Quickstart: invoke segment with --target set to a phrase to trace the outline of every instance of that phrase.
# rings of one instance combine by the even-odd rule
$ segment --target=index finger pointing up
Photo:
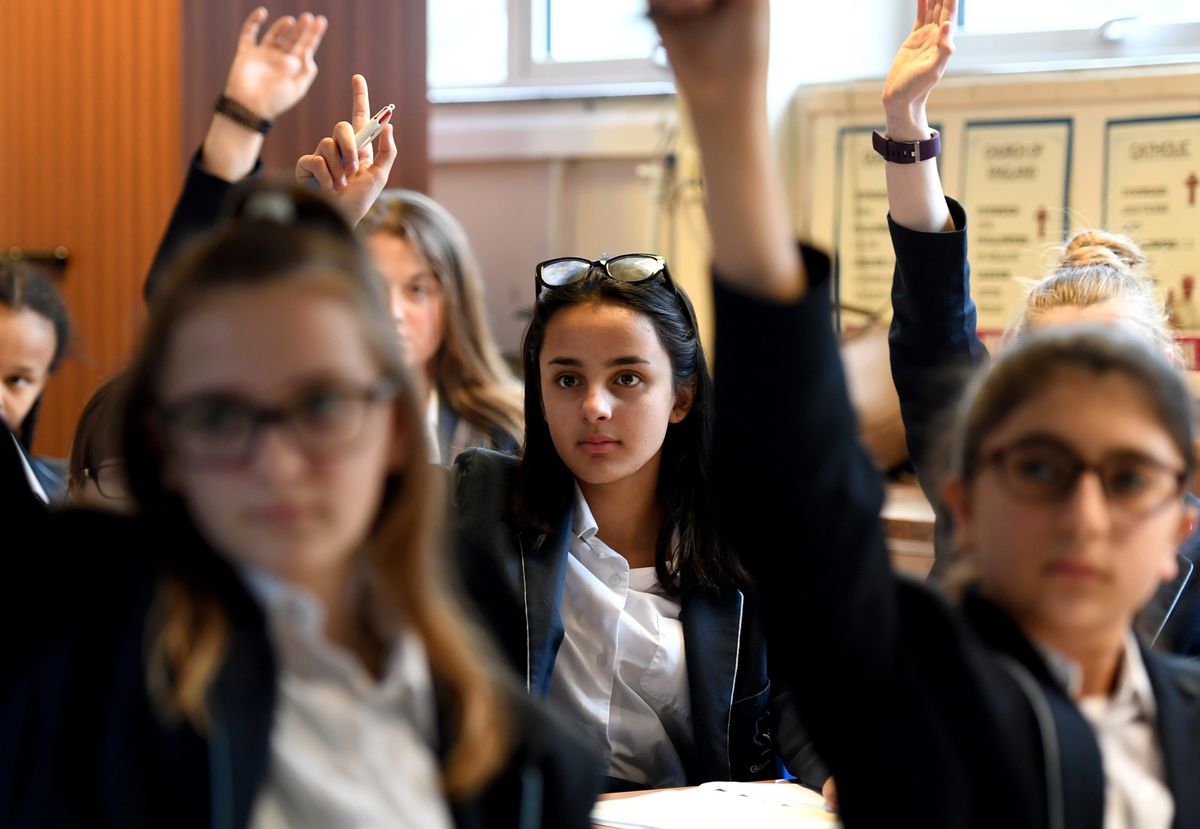
[[[353,94],[351,122],[356,132],[362,128],[370,119],[372,115],[370,109],[368,85],[364,76],[356,73],[352,78],[352,88]]]

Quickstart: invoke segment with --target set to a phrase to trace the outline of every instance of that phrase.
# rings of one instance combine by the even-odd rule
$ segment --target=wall
[[[534,264],[557,255],[597,256],[607,253],[670,251],[667,227],[660,227],[654,172],[660,169],[661,156],[671,145],[677,119],[673,97],[632,100],[439,105],[431,119],[431,192],[464,224],[484,268],[492,327],[504,352],[515,354],[533,301]]]
[[[671,97],[490,104],[440,104],[431,113],[431,192],[464,223],[485,266],[493,327],[504,350],[516,352],[526,310],[532,301],[532,265],[553,255],[598,255],[603,252],[646,250],[667,255],[675,278],[692,296],[706,341],[711,333],[708,263],[709,244],[700,196],[698,159]],[[795,178],[797,160],[790,153],[790,103],[797,85],[882,75],[910,23],[911,7],[893,0],[847,0],[841,4],[820,6],[788,0],[773,0],[769,106],[787,177]],[[656,179],[666,152],[673,151],[679,161],[672,174]]]
[[[5,46],[0,56],[0,224],[0,249],[67,247],[71,256],[60,285],[78,329],[74,359],[68,360],[46,391],[35,449],[39,454],[65,455],[79,411],[98,383],[126,362],[144,316],[141,285],[180,187],[183,172],[203,136],[235,48],[236,33],[257,0],[213,3],[208,0],[41,0],[35,3],[7,3],[4,8]],[[393,170],[392,183],[422,189],[427,186],[427,115],[425,99],[425,0],[311,0],[306,6],[329,15],[332,23],[316,59],[322,70],[306,101],[280,119],[264,148],[265,163],[290,175],[297,155],[310,150],[350,109],[349,78],[354,71],[368,73],[378,103],[393,102],[403,114],[396,132],[402,158]],[[294,3],[274,0],[265,3],[273,15],[297,10]]]
[[[106,0],[101,4],[74,0],[40,0],[36,3],[6,3],[4,17],[5,45],[0,51],[0,180],[0,250],[15,245],[32,248],[68,247],[71,256],[61,286],[77,325],[76,359],[68,360],[46,391],[35,449],[59,456],[66,451],[78,412],[98,381],[121,365],[133,345],[142,316],[141,284],[178,186],[180,117],[178,88],[180,20],[178,4],[161,0]]]

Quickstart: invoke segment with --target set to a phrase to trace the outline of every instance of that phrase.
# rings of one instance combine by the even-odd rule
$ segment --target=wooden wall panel
[[[125,363],[144,316],[140,287],[179,186],[181,113],[179,103],[180,6],[169,0],[39,0],[33,3],[5,3],[4,48],[0,50],[0,213],[0,246],[47,248],[64,244],[71,253],[61,286],[77,327],[76,357],[67,361],[46,392],[35,449],[42,454],[65,455],[79,410],[99,381]]]
[[[218,4],[207,0],[183,0],[184,33],[183,54],[183,158],[189,159],[202,140],[210,120],[213,103],[222,89],[242,22],[251,10],[262,4],[271,12],[264,29],[279,15],[307,10],[326,15],[331,23],[316,57],[320,72],[306,99],[279,119],[264,145],[263,158],[265,166],[290,174],[299,155],[309,152],[337,121],[350,119],[350,79],[353,73],[364,73],[370,85],[373,109],[394,102],[398,114],[393,121],[399,153],[389,184],[425,191],[428,183],[428,155],[426,85],[426,0],[248,0],[227,0]]]

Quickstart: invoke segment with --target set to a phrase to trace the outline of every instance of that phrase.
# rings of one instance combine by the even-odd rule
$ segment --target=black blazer
[[[745,539],[746,561],[758,578],[769,632],[786,632],[792,649],[775,648],[776,666],[791,683],[800,712],[836,780],[846,827],[1099,827],[1102,823],[1104,784],[1099,749],[1089,724],[1006,613],[973,595],[955,609],[927,587],[898,577],[891,571],[879,514],[884,492],[878,473],[860,447],[831,324],[828,269],[809,256],[810,291],[800,303],[783,306],[753,299],[716,284],[717,318],[715,460],[716,504],[722,522]],[[1191,780],[1200,762],[1200,674],[1191,666],[1151,652],[1144,655],[1158,705],[1157,730],[1180,829],[1200,825],[1200,789]]]
[[[5,658],[0,680],[0,826],[138,826],[245,827],[268,766],[270,733],[273,724],[277,667],[262,613],[230,566],[175,527],[166,528],[94,512],[66,510],[25,526],[38,535],[38,555],[6,555],[6,575],[0,590],[0,618]],[[477,797],[449,801],[457,827],[590,826],[588,813],[601,784],[596,761],[579,737],[556,717],[515,689],[511,696],[515,747],[507,766]],[[153,708],[146,689],[145,662],[146,626],[158,582],[168,570],[217,594],[231,621],[229,649],[209,695],[210,724],[201,734],[183,722],[164,721]]]
[[[966,212],[957,201],[946,198],[956,230],[936,233],[913,231],[888,219],[896,260],[892,291],[893,317],[889,334],[891,369],[898,394],[910,455],[923,488],[936,509],[934,576],[941,576],[950,560],[949,517],[941,506],[937,487],[939,472],[934,456],[948,416],[974,369],[986,363],[989,355],[977,335],[976,308],[970,294],[970,267],[967,255]],[[1191,657],[1200,656],[1200,575],[1196,571],[1200,556],[1200,530],[1184,541],[1177,554],[1179,573],[1173,581],[1163,584],[1137,620],[1139,635],[1159,649]]]
[[[767,647],[751,592],[731,588],[719,590],[694,589],[683,592],[681,607],[694,736],[694,760],[688,767],[688,782],[770,779],[777,776],[776,753],[804,783],[819,788],[828,775],[796,719],[781,685],[773,682],[768,671]],[[519,529],[512,516],[510,504],[519,461],[516,457],[478,448],[461,454],[454,465],[456,547],[460,577],[478,612],[530,693],[541,698],[548,694],[556,656],[565,632],[561,612],[572,527],[570,508],[547,537]]]

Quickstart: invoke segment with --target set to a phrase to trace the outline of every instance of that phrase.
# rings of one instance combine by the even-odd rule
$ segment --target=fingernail
[[[341,175],[339,178],[337,183],[339,188],[345,188],[347,185],[347,179],[345,175]]]

